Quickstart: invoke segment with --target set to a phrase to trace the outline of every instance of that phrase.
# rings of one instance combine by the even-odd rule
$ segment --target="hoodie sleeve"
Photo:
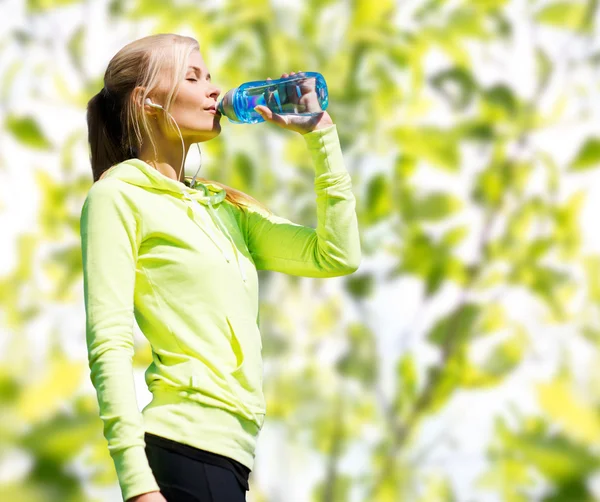
[[[255,206],[244,208],[245,218],[244,230],[248,247],[257,269],[282,272],[292,275],[311,277],[331,277],[347,275],[358,269],[361,257],[359,233],[355,207],[356,203],[352,188],[351,178],[346,169],[337,132],[336,124],[303,135],[315,167],[314,189],[316,193],[317,215],[317,228],[302,226],[280,216],[267,214],[262,208]]]
[[[96,182],[90,190],[82,208],[80,222],[86,319],[86,340],[91,380],[96,390],[103,430],[115,467],[124,502],[134,496],[159,489],[148,462],[145,452],[143,418],[137,404],[133,375],[133,301],[137,253],[139,241],[139,218],[134,207],[130,206],[119,187],[119,181],[106,179]]]

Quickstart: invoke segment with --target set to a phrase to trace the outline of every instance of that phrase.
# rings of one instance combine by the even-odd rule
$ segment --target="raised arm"
[[[303,226],[276,215],[269,215],[258,207],[244,208],[242,220],[247,244],[257,269],[278,271],[292,275],[312,277],[333,277],[351,274],[359,267],[361,256],[360,242],[356,211],[356,204],[350,176],[346,169],[335,124],[303,134],[315,168],[314,189],[316,193],[317,215],[317,228]]]
[[[137,404],[133,375],[133,300],[137,254],[140,232],[136,208],[128,203],[122,192],[119,180],[106,179],[98,182],[91,187],[82,209],[80,222],[86,318],[86,338],[91,380],[96,390],[104,432],[110,454],[114,462],[124,501],[140,494],[159,490],[145,453],[143,418]]]

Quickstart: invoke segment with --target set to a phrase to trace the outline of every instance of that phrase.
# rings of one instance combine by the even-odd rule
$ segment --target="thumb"
[[[272,123],[284,128],[287,129],[288,125],[287,119],[276,113],[267,106],[257,105],[253,108],[260,114],[260,116],[268,122],[272,122]]]
[[[273,112],[267,107],[260,105],[254,106],[254,110],[260,114],[265,120],[272,120],[273,118]]]
[[[256,111],[268,122],[272,122],[280,126],[284,127],[287,125],[287,121],[280,115],[274,112],[269,108],[265,106],[261,105],[257,105],[254,109]]]

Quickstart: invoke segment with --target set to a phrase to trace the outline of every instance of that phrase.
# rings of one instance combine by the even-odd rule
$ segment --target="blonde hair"
[[[184,79],[190,54],[195,50],[199,50],[199,44],[194,38],[175,34],[155,34],[131,42],[118,51],[109,63],[104,76],[104,88],[89,100],[87,108],[88,141],[90,145],[90,158],[94,183],[98,181],[106,171],[116,164],[131,158],[138,158],[143,139],[142,131],[149,139],[156,153],[156,146],[151,127],[141,105],[149,94],[159,86],[163,73],[168,76],[167,84],[168,88],[163,106],[168,111],[179,90],[180,82]],[[266,207],[250,195],[218,182],[197,177],[199,181],[212,183],[226,189],[226,200],[237,206],[244,205],[257,205],[271,213]],[[140,96],[134,94],[135,87],[141,87],[142,91]]]

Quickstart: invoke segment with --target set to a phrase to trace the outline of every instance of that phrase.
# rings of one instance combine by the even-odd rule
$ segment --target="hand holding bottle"
[[[280,127],[303,134],[319,129],[333,125],[333,122],[327,111],[323,111],[315,115],[306,116],[289,114],[279,114],[272,111],[268,106],[258,105],[254,109],[267,121],[272,122]],[[295,92],[296,86],[288,91],[288,97],[296,108],[302,112],[317,112],[321,109],[315,87],[314,80],[308,80],[298,88],[300,92]],[[283,73],[281,78],[286,78],[291,75],[295,75],[296,71],[289,74]],[[267,80],[271,80],[270,76]]]

